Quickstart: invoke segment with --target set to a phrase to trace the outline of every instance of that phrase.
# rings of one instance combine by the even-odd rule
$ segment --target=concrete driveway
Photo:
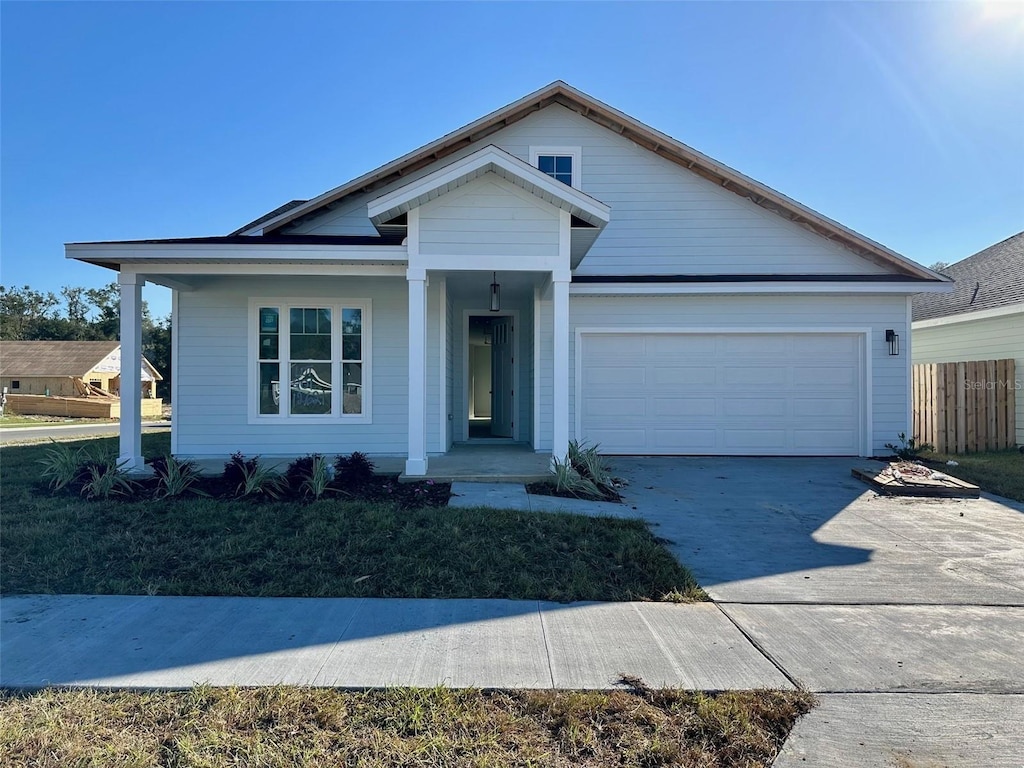
[[[989,496],[974,500],[933,500],[881,497],[850,475],[850,467],[864,462],[836,459],[619,458],[612,461],[614,472],[630,481],[624,498],[693,572],[722,610],[772,662],[796,684],[821,695],[822,705],[799,723],[776,765],[913,766],[1024,765],[1024,545],[1024,505]]]

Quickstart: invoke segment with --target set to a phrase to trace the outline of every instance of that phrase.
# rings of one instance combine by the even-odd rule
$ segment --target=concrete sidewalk
[[[15,688],[88,685],[100,687],[181,688],[200,683],[248,686],[282,684],[347,687],[414,686],[597,689],[613,688],[622,674],[638,676],[651,685],[708,690],[793,687],[714,604],[614,603],[561,604],[536,601],[83,596],[13,596],[0,599],[0,686]]]

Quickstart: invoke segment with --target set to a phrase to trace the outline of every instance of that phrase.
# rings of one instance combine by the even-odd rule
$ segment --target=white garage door
[[[584,333],[581,337],[581,359],[578,398],[580,436],[609,454],[801,455],[860,455],[864,400],[861,367],[861,336],[854,334],[752,334]]]

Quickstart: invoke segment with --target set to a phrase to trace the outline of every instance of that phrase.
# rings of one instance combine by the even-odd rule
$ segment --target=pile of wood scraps
[[[896,461],[876,467],[862,467],[853,469],[852,474],[866,482],[880,492],[892,495],[933,497],[978,498],[981,490],[976,486],[919,463],[904,461]]]

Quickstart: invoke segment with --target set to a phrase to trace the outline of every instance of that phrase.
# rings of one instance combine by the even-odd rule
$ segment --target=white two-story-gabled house
[[[597,443],[609,454],[872,455],[909,428],[910,296],[918,292],[949,290],[950,281],[563,83],[558,81],[384,166],[308,201],[294,201],[225,237],[68,244],[66,256],[118,270],[122,294],[122,345],[139,358],[141,287],[147,280],[174,289],[173,453],[187,457],[223,457],[236,451],[273,456],[360,451],[379,456],[403,456],[408,476],[425,475],[431,458],[473,439],[511,440],[545,454],[564,455],[571,438]],[[120,453],[133,467],[141,464],[140,424],[124,417]],[[122,387],[122,398],[138,398],[137,382]]]

